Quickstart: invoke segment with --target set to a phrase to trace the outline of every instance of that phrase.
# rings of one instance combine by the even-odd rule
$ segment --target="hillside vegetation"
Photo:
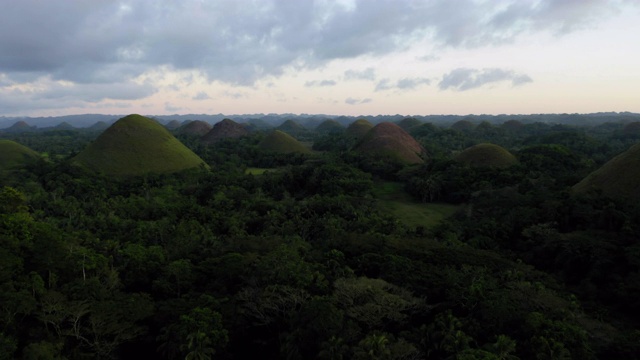
[[[74,158],[73,162],[95,171],[110,175],[138,175],[150,173],[169,173],[202,166],[205,162],[178,140],[165,128],[154,120],[138,115],[129,115],[119,120],[102,133],[96,140]]]

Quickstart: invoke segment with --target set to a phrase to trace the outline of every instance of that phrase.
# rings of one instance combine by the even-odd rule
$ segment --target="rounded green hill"
[[[416,164],[425,162],[422,157],[426,154],[425,149],[410,135],[397,125],[389,122],[382,122],[371,129],[364,137],[357,146],[356,150],[363,153],[368,154],[382,155],[406,164]]]
[[[279,153],[310,153],[311,151],[297,140],[290,135],[283,132],[279,130],[274,130],[261,141],[258,146],[262,149],[266,151],[274,152]]]
[[[579,193],[588,192],[592,190],[601,190],[603,194],[612,198],[634,201],[640,200],[640,144],[636,144],[626,151],[610,160],[601,167],[587,176],[577,184],[573,186],[573,191]]]
[[[518,162],[515,156],[505,149],[498,145],[486,143],[481,143],[468,148],[459,153],[454,159],[454,160],[472,167],[484,167],[505,168],[513,165]]]
[[[408,131],[413,128],[421,125],[422,123],[421,121],[417,119],[412,117],[409,117],[404,119],[397,122],[397,125],[401,127],[403,130]]]
[[[474,130],[476,126],[475,124],[468,120],[464,119],[463,119],[456,122],[451,125],[451,129],[463,132],[470,131]]]
[[[322,122],[322,123],[317,126],[315,130],[320,133],[339,133],[345,131],[345,127],[336,121],[334,120],[329,119]]]
[[[103,132],[94,142],[76,156],[72,161],[92,170],[110,175],[128,176],[152,173],[170,173],[200,166],[205,162],[178,140],[163,126],[151,119],[135,114],[120,119]]]
[[[371,123],[365,119],[358,119],[349,125],[346,130],[347,135],[358,139],[362,139],[373,127]]]
[[[36,162],[40,157],[38,153],[27,147],[10,140],[0,140],[0,171],[18,169],[32,163]]]

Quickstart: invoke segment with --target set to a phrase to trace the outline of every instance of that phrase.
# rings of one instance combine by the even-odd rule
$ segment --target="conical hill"
[[[32,131],[36,128],[29,125],[29,124],[22,120],[15,123],[10,127],[4,130],[7,132],[16,133]]]
[[[10,140],[0,140],[0,171],[7,170],[12,170],[20,168],[37,161],[40,157],[38,153],[27,147]]]
[[[346,130],[346,134],[354,138],[361,139],[374,127],[370,122],[365,119],[358,119],[349,125]]]
[[[398,122],[397,121],[397,125],[401,127],[403,130],[408,131],[412,128],[416,127],[421,125],[423,123],[421,121],[415,118],[411,117],[403,119]]]
[[[388,156],[394,159],[407,164],[415,164],[424,162],[422,156],[426,155],[425,149],[410,135],[396,124],[386,122],[382,122],[371,129],[364,137],[356,148],[359,152],[370,154],[375,154]]]
[[[149,118],[134,114],[120,119],[103,132],[97,139],[75,157],[72,161],[95,171],[111,175],[119,175],[126,176],[150,173],[170,173],[200,166],[205,162],[178,140],[165,128],[157,122]]]
[[[237,138],[248,135],[249,131],[242,125],[230,119],[223,119],[223,120],[215,124],[210,131],[205,134],[201,139],[202,142],[208,144],[212,144],[226,138]]]
[[[319,133],[327,134],[330,133],[340,133],[345,131],[345,127],[336,121],[334,120],[329,119],[324,121],[317,126],[315,130]]]
[[[258,146],[262,149],[267,151],[279,153],[310,153],[310,150],[297,140],[290,135],[283,132],[279,130],[274,130],[261,141]]]
[[[459,153],[454,159],[459,162],[467,165],[471,167],[486,167],[505,168],[517,163],[517,158],[508,151],[500,146],[488,143],[481,143],[468,148]]]
[[[199,136],[197,137],[203,136],[209,132],[213,128],[210,124],[204,121],[198,120],[194,120],[196,121],[191,121],[179,127],[175,132],[179,134],[187,135],[192,136]]]
[[[601,167],[590,174],[572,188],[574,191],[580,193],[598,189],[602,191],[604,195],[614,198],[621,199],[626,199],[632,201],[636,201],[640,200],[640,144],[636,144],[626,151],[610,160]]]

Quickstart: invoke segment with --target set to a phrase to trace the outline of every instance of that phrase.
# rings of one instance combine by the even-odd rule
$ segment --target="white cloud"
[[[350,98],[345,99],[345,103],[349,105],[353,105],[364,104],[372,102],[372,99],[370,98],[366,98],[362,99],[358,98],[354,98],[348,97]]]
[[[500,82],[511,82],[512,86],[519,86],[533,81],[527,74],[518,74],[513,71],[496,68],[490,69],[480,69],[458,68],[444,75],[438,86],[442,90],[452,89],[458,91],[464,91],[481,87],[488,84]]]

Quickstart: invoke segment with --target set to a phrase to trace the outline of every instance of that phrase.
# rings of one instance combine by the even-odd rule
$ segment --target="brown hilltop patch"
[[[425,149],[410,135],[396,124],[386,122],[382,122],[371,129],[365,136],[355,150],[365,153],[383,155],[391,157],[404,163],[411,164],[423,163],[424,161],[422,157],[426,155]]]
[[[346,130],[347,135],[358,139],[362,139],[373,127],[371,123],[365,119],[358,119],[349,125]]]
[[[459,153],[454,159],[454,160],[472,167],[484,167],[505,168],[517,163],[517,159],[510,152],[498,145],[487,143],[481,143],[468,148]]]
[[[15,123],[10,127],[6,129],[5,130],[5,131],[10,132],[14,132],[14,133],[30,131],[34,130],[34,127],[30,126],[27,122],[23,121],[18,121]]]
[[[179,134],[194,136],[203,136],[207,134],[212,128],[210,124],[204,121],[199,120],[195,120],[187,123],[183,125],[175,131]]]
[[[211,130],[202,137],[201,141],[206,144],[212,144],[226,138],[237,138],[248,135],[249,131],[242,125],[230,119],[224,119],[213,126]]]
[[[636,144],[626,151],[610,160],[600,168],[590,174],[577,184],[573,186],[573,191],[579,193],[583,193],[595,190],[601,190],[604,195],[621,200],[636,201],[640,200],[640,144]]]

